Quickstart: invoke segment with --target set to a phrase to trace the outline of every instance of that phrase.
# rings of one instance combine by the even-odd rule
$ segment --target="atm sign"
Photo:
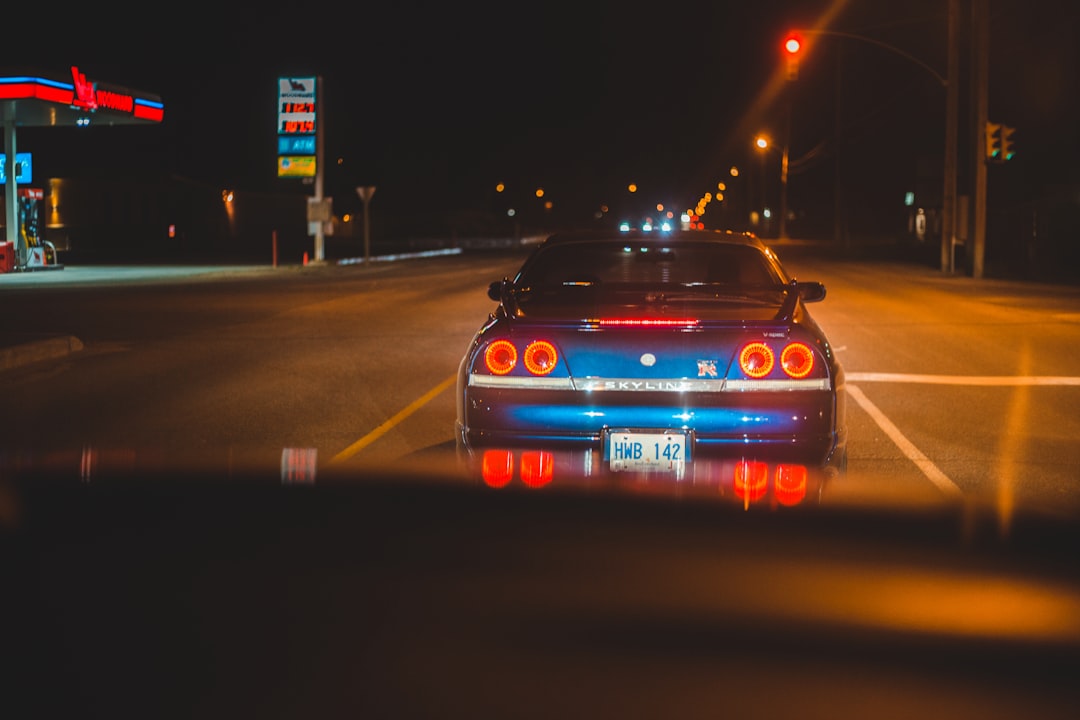
[[[32,182],[32,158],[31,153],[16,153],[15,158],[15,168],[16,184],[27,184]],[[7,159],[5,153],[0,153],[0,185],[6,184],[7,180]]]

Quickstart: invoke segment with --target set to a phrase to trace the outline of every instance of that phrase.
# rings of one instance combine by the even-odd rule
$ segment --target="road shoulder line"
[[[962,490],[913,444],[899,430],[866,396],[857,386],[847,384],[846,389],[849,396],[856,401],[861,408],[865,410],[908,459],[912,461],[933,484],[944,494],[950,496],[962,496]]]

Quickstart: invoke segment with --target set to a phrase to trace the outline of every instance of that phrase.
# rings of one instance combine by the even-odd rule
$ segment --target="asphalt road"
[[[8,310],[0,320],[0,338],[58,343],[56,355],[8,365],[0,374],[7,387],[0,429],[9,458],[64,465],[146,463],[175,466],[278,464],[287,456],[302,467],[362,472],[367,467],[448,462],[454,411],[452,377],[470,336],[492,307],[485,285],[515,270],[523,252],[489,252],[362,266],[171,268],[92,279],[73,267],[41,277],[0,278],[0,299]],[[820,279],[829,287],[827,299],[811,307],[848,372],[850,437],[849,478],[830,495],[833,501],[931,502],[954,497],[985,497],[1001,507],[1005,524],[1011,506],[1035,504],[1049,508],[1080,508],[1075,478],[1080,467],[1080,377],[1073,360],[1080,338],[1080,288],[945,276],[933,269],[905,264],[836,261],[792,246],[780,254],[799,279]]]
[[[1072,718],[1077,704],[1076,664],[1080,621],[1075,554],[1080,386],[1072,361],[1080,331],[1080,290],[948,277],[911,265],[829,261],[795,249],[781,254],[797,277],[825,281],[829,297],[812,308],[849,371],[850,471],[811,512],[764,512],[716,503],[664,503],[637,494],[609,497],[400,482],[384,470],[416,463],[427,482],[445,467],[454,410],[449,380],[475,327],[493,306],[484,287],[517,267],[519,253],[485,253],[358,267],[144,269],[138,277],[70,275],[0,278],[0,339],[68,338],[64,352],[0,369],[0,566],[6,570],[0,612],[6,619],[3,707],[14,717],[236,717],[376,716],[381,717],[683,717]],[[60,492],[37,476],[9,485],[6,470],[40,467],[73,476]],[[1016,508],[1036,504],[1074,512],[1058,518],[1020,512],[1006,544],[999,537]],[[316,476],[317,488],[282,487],[277,467]],[[118,486],[98,478],[126,468],[164,468],[172,474],[134,473]],[[872,497],[884,508],[849,507]],[[991,504],[940,501],[983,497]]]

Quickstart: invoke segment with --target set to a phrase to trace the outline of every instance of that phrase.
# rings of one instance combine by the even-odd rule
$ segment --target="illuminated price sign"
[[[289,135],[296,134],[314,135],[316,130],[315,121],[313,114],[310,118],[283,118],[280,123],[279,128],[279,134]]]
[[[316,78],[279,78],[278,109],[278,133],[282,135],[314,134],[316,130]]]
[[[278,177],[315,177],[317,119],[316,108],[316,77],[278,77],[277,123],[278,145]]]

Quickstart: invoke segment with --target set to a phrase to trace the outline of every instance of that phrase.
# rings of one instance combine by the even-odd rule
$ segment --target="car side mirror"
[[[798,294],[805,303],[818,302],[824,300],[826,296],[826,289],[823,283],[812,281],[801,281],[797,283]]]
[[[503,280],[492,282],[488,287],[487,295],[492,300],[500,302],[502,301],[504,293],[504,288],[511,282],[505,278]]]

